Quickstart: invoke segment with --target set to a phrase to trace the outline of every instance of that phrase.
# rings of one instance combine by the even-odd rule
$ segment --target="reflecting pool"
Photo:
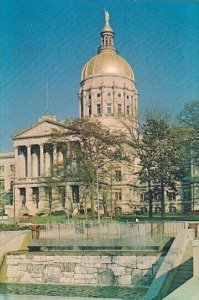
[[[97,287],[89,286],[81,286],[63,285],[59,285],[45,284],[47,285],[39,284],[14,284],[0,283],[0,294],[6,294],[29,295],[42,295],[57,296],[80,297],[84,297],[107,298],[118,298],[127,299],[129,298],[137,300],[141,299],[145,294],[147,290],[143,288],[133,288],[129,287],[111,286],[95,286]]]

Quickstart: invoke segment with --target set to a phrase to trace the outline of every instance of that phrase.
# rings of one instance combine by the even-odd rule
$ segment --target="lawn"
[[[168,214],[162,219],[160,215],[154,215],[153,218],[149,218],[148,215],[121,215],[116,217],[111,220],[111,218],[102,217],[101,219],[101,223],[120,222],[135,222],[137,217],[141,222],[150,221],[148,222],[167,221],[194,221],[199,222],[199,215],[182,215],[178,214],[174,215]],[[57,223],[67,223],[67,219],[65,215],[55,216],[37,216],[30,220],[22,220],[18,223],[20,224],[36,224]],[[81,215],[70,218],[70,222],[77,222],[81,220],[85,220],[85,216]],[[88,217],[87,220],[95,222],[99,222],[98,221],[96,217]]]

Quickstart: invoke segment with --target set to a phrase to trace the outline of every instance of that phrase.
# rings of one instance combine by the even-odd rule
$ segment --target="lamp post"
[[[13,205],[14,209],[13,214],[13,221],[15,225],[16,223],[16,208],[15,193],[15,187],[16,175],[15,171],[16,173],[15,167],[16,169],[16,163],[14,163],[14,169],[13,176],[14,174],[13,179],[13,185],[12,187],[13,191],[12,189],[13,197]],[[15,159],[14,161],[16,161]]]
[[[66,182],[66,198],[67,212],[67,219],[69,225],[70,222],[69,209],[69,205],[68,190],[68,179]]]
[[[100,211],[99,207],[100,209],[99,200],[99,183],[98,172],[98,168],[96,172],[96,178],[97,176],[96,180],[97,178],[97,200],[98,214],[98,223],[100,223]]]

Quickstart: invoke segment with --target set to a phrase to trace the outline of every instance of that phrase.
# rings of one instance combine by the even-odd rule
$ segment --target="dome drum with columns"
[[[118,115],[133,115],[136,119],[138,114],[137,99],[137,92],[132,69],[125,59],[117,54],[117,50],[114,45],[114,33],[109,23],[109,19],[110,17],[107,11],[105,11],[105,20],[106,22],[101,33],[101,46],[99,47],[98,54],[89,60],[85,65],[82,71],[81,80],[81,85],[79,93],[80,105],[80,111],[81,117],[102,117],[101,120],[106,124],[111,126],[110,118],[114,117],[118,117]]]

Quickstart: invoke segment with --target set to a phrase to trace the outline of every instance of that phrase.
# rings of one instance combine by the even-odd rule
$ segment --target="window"
[[[119,192],[115,192],[115,201],[122,201],[122,193],[120,190]]]
[[[121,94],[119,92],[118,97],[121,97]]]
[[[176,207],[174,206],[169,206],[169,213],[176,213],[177,211]]]
[[[176,193],[174,192],[167,192],[167,198],[169,201],[176,200]]]
[[[0,174],[3,174],[4,172],[4,166],[2,164],[0,167]]]
[[[52,193],[52,187],[48,186],[46,187],[45,188],[45,196],[46,200],[48,203],[48,207],[51,208],[52,208],[52,200],[53,202]]]
[[[147,202],[148,200],[148,196],[146,192],[142,193],[140,195],[140,201],[143,202]]]
[[[97,104],[97,114],[101,114],[101,104]]]
[[[5,190],[4,179],[1,179],[0,182],[0,191],[4,191]]]
[[[129,115],[130,111],[130,107],[128,105],[126,110],[128,115]]]
[[[91,116],[92,112],[92,110],[91,105],[88,106],[89,116]]]
[[[116,170],[116,175],[115,173],[116,177],[116,181],[118,182],[122,181],[122,177],[121,170]]]
[[[187,190],[188,191],[184,191],[183,194],[183,200],[186,201],[192,200],[191,199],[191,191]]]
[[[15,168],[15,166],[14,165],[10,165],[10,171],[13,172],[14,172]]]
[[[129,95],[127,95],[126,98],[129,99]]]
[[[111,95],[110,91],[109,93],[108,91],[107,96],[110,97]]]
[[[39,188],[37,187],[32,187],[32,198],[36,205],[37,210],[39,206]]]
[[[111,103],[108,103],[107,106],[107,113],[110,114],[112,113],[112,108]]]
[[[118,114],[121,114],[122,112],[122,105],[120,104],[118,104]]]
[[[97,97],[100,97],[102,95],[99,93],[97,93]]]
[[[91,99],[91,94],[89,94],[88,98]]]
[[[77,185],[72,185],[71,187],[72,191],[72,195],[73,203],[79,203],[80,199],[79,194],[79,186]]]
[[[65,187],[61,186],[57,189],[59,190],[59,195],[61,202],[63,208],[67,207],[65,205],[67,204],[65,203],[66,201],[66,191]]]

